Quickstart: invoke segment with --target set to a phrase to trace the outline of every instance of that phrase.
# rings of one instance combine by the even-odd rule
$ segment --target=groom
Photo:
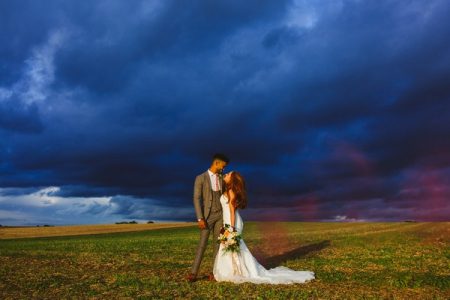
[[[222,177],[223,170],[229,162],[229,159],[223,154],[218,153],[213,156],[213,159],[209,169],[196,177],[194,186],[193,201],[200,231],[200,240],[197,249],[196,255],[190,273],[187,277],[188,281],[192,282],[196,280],[203,256],[211,231],[213,231],[213,257],[215,258],[219,248],[219,244],[215,243],[218,237],[223,223],[222,207],[220,201],[220,197],[224,188],[224,183]],[[207,278],[213,282],[214,278],[212,271]]]

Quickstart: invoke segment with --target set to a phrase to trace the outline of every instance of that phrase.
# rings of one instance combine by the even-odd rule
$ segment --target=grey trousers
[[[217,253],[220,245],[216,242],[218,237],[220,233],[220,230],[223,224],[223,217],[222,210],[218,212],[211,212],[209,216],[206,220],[207,228],[203,229],[200,229],[200,240],[198,245],[194,262],[192,266],[191,273],[197,275],[199,270],[200,266],[208,241],[211,230],[213,233],[213,256],[215,260]]]

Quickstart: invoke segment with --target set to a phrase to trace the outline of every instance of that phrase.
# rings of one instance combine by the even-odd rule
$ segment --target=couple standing
[[[196,279],[211,230],[213,234],[214,260],[213,272],[209,274],[209,280],[226,281],[238,283],[245,282],[279,284],[302,283],[314,279],[314,271],[297,271],[281,266],[267,270],[254,258],[242,238],[239,243],[240,252],[236,253],[223,251],[224,245],[216,242],[223,226],[228,223],[233,230],[242,235],[244,224],[238,210],[243,209],[247,206],[247,198],[244,179],[238,172],[234,171],[222,175],[224,169],[230,161],[224,154],[215,154],[208,170],[196,177],[194,186],[193,201],[200,231],[200,240],[190,274],[186,277],[188,281],[192,282]]]

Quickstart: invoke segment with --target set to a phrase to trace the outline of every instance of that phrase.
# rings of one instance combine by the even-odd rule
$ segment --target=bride
[[[214,276],[217,281],[228,281],[236,283],[248,282],[257,283],[282,284],[301,283],[314,279],[314,272],[310,271],[296,271],[283,266],[279,266],[271,269],[265,269],[253,256],[247,247],[243,239],[240,239],[240,252],[223,252],[224,245],[221,243],[214,262],[213,272]],[[226,188],[220,198],[223,212],[223,224],[230,224],[232,228],[240,234],[242,234],[244,224],[238,210],[246,208],[247,199],[243,177],[237,171],[232,171],[223,176]]]

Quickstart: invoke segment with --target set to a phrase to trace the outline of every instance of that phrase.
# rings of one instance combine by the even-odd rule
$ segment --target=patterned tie
[[[218,176],[219,175],[215,174],[216,182],[215,180],[216,184],[216,191],[219,191],[219,185]]]

